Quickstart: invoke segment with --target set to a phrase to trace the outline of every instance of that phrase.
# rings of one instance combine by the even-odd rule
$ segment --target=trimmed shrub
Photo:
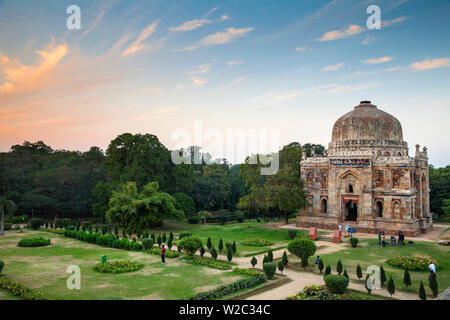
[[[192,236],[190,237],[185,237],[178,241],[177,243],[177,247],[181,248],[181,249],[186,251],[188,255],[192,256],[198,250],[203,246],[201,239],[197,237]]]
[[[344,269],[344,271],[343,276],[345,276],[348,280],[349,278],[349,276],[346,269]]]
[[[341,260],[338,260],[337,265],[337,266],[336,270],[339,275],[341,274],[343,270],[343,266]]]
[[[205,253],[206,252],[204,247],[202,246],[200,250],[200,254],[202,258],[203,257]]]
[[[235,241],[234,240],[231,247],[233,255],[236,253],[237,249]]]
[[[252,267],[254,268],[257,263],[257,259],[253,256],[251,260]]]
[[[212,300],[220,298],[225,296],[245,289],[254,287],[266,281],[266,279],[262,274],[257,276],[246,279],[242,279],[230,284],[222,286],[216,289],[210,291],[199,293],[193,296],[190,300]]]
[[[95,265],[93,269],[98,272],[105,273],[123,273],[136,271],[142,269],[144,266],[144,264],[127,260],[114,260],[103,263],[102,263]]]
[[[326,275],[324,278],[325,283],[329,291],[334,294],[344,294],[347,288],[349,283],[349,279],[344,276],[340,275],[333,275],[329,274],[331,275]]]
[[[0,260],[0,275],[3,269],[5,264],[4,261]]]
[[[419,296],[421,300],[427,300],[426,295],[426,294],[423,283],[421,280],[419,291]]]
[[[153,248],[154,244],[154,243],[153,239],[149,238],[144,238],[143,240],[142,238],[142,243],[144,250],[148,250],[152,248]]]
[[[213,246],[210,252],[211,253],[211,257],[215,260],[217,259],[217,252],[215,248]]]
[[[300,258],[302,262],[302,266],[306,267],[308,262],[308,258],[313,255],[316,251],[316,246],[313,240],[309,239],[301,239],[297,238],[295,239],[290,241],[287,248],[289,252],[290,252]]]
[[[409,273],[407,269],[405,269],[403,280],[404,286],[405,284],[406,290],[411,284],[411,278]]]
[[[104,235],[108,233],[108,226],[106,225],[102,225],[101,229],[102,235]]]
[[[369,274],[367,274],[365,280],[365,287],[369,295],[370,295],[372,290],[371,286],[369,289],[368,282],[369,278]]]
[[[351,246],[351,247],[356,248],[359,241],[359,239],[354,237],[352,237],[349,239]]]
[[[297,230],[288,230],[288,235],[289,239],[293,240],[294,239],[296,238],[297,234]]]
[[[224,247],[223,245],[223,241],[221,237],[219,240],[219,245],[218,246],[219,252],[222,252]]]
[[[387,290],[390,294],[391,296],[392,298],[392,296],[395,292],[395,286],[394,282],[392,278],[392,276],[391,276],[388,282],[387,286]]]
[[[250,239],[243,239],[245,240],[241,241],[241,244],[245,246],[260,247],[271,246],[273,243],[270,241],[266,239],[252,238],[248,238]]]
[[[233,257],[231,248],[228,248],[227,251],[227,258],[228,262],[231,262],[232,258]]]
[[[116,236],[108,234],[109,235],[103,235],[100,233],[91,233],[80,231],[69,230],[65,230],[64,235],[66,237],[74,238],[86,242],[101,245],[101,246],[115,248],[127,250],[142,250],[143,247],[141,243],[137,242],[131,242],[126,238],[120,239]]]
[[[332,266],[328,265],[327,266],[325,269],[324,277],[331,274],[331,267]]]
[[[436,297],[438,296],[438,282],[437,284],[436,274],[434,272],[430,272],[429,281],[429,286],[432,292],[433,292],[433,296]]]
[[[32,229],[36,230],[40,228],[40,227],[44,225],[44,220],[40,218],[34,218],[30,220],[30,225]]]
[[[385,270],[384,269],[382,265],[380,267],[380,279],[381,285],[385,286],[383,285],[385,284],[387,279],[386,278]]]
[[[18,246],[21,247],[34,247],[47,246],[51,244],[50,239],[45,239],[41,237],[39,238],[33,238],[23,239],[18,242]]]
[[[269,262],[273,262],[273,253],[271,249],[270,248],[267,255],[268,259]]]
[[[287,252],[285,251],[284,250],[282,257],[282,259],[281,259],[283,262],[284,266],[287,266],[289,261],[287,256]]]
[[[278,263],[278,269],[280,272],[281,273],[282,273],[284,269],[284,265],[283,261],[280,260]]]
[[[157,239],[158,247],[161,247],[162,243],[162,240],[161,235],[158,235]]]
[[[319,259],[318,268],[320,272],[321,275],[324,268],[324,264],[322,259],[321,258]]]
[[[387,264],[409,270],[410,271],[414,271],[418,270],[427,271],[429,264],[434,263],[438,269],[437,261],[433,259],[429,256],[397,256],[387,260]]]
[[[361,267],[358,263],[356,271],[356,276],[357,274],[358,279],[361,279],[363,276]]]
[[[206,245],[209,251],[210,249],[211,251],[212,246],[212,242],[210,237],[208,237]]]
[[[274,263],[264,263],[263,265],[263,269],[265,274],[268,279],[272,279],[276,271],[277,267],[278,266]]]

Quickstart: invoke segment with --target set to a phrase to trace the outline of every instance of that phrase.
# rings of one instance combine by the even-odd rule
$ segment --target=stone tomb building
[[[415,236],[432,228],[432,219],[430,214],[428,160],[426,147],[421,151],[417,144],[414,157],[409,156],[407,142],[404,141],[401,124],[395,117],[379,109],[369,101],[362,101],[359,105],[336,121],[333,128],[332,139],[324,156],[315,155],[313,150],[311,157],[307,157],[304,151],[301,164],[301,175],[304,185],[308,203],[307,208],[299,213],[296,223],[298,227],[314,227],[326,229],[337,229],[339,224],[348,224],[358,232],[375,233],[383,231],[387,234],[396,234],[401,230],[408,236]]]

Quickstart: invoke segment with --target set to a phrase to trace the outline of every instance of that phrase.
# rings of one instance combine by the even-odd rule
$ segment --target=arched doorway
[[[377,201],[376,203],[376,207],[377,217],[382,217],[383,215],[383,203],[381,201]]]
[[[323,213],[327,213],[327,201],[326,199],[322,199],[321,204],[321,212]]]
[[[357,204],[352,200],[351,200],[345,204],[345,220],[348,221],[356,221],[357,219]]]

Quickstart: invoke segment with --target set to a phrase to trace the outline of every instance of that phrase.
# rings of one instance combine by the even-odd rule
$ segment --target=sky
[[[291,142],[329,144],[333,123],[362,100],[369,100],[379,108],[395,116],[402,124],[404,137],[413,156],[416,144],[427,147],[430,163],[438,167],[450,164],[450,1],[442,0],[329,1],[321,0],[270,1],[266,0],[92,1],[59,0],[47,1],[0,0],[0,152],[8,151],[12,145],[41,140],[55,149],[87,151],[93,145],[105,150],[112,139],[123,132],[155,134],[169,150],[191,142],[205,147],[214,137],[226,136],[227,130],[256,130],[261,145],[268,141],[263,132],[269,132],[268,150]],[[78,5],[81,11],[81,29],[68,29],[66,22],[70,15],[65,10],[71,5]],[[380,7],[381,29],[369,29],[367,8],[372,4]],[[242,161],[251,150],[225,147],[222,155],[234,163]],[[191,141],[180,139],[180,135],[191,137]],[[201,135],[194,134],[201,125]]]

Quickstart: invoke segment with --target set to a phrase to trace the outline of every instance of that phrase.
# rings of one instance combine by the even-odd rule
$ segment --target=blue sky
[[[224,131],[229,128],[277,129],[280,134],[280,146],[295,141],[329,144],[333,122],[365,98],[400,120],[412,154],[416,143],[428,146],[430,162],[437,166],[449,165],[450,147],[450,2],[441,0],[331,1],[243,1],[64,1],[0,1],[0,150],[5,151],[13,144],[29,141],[43,140],[55,148],[87,150],[93,144],[105,149],[111,139],[123,132],[156,134],[167,147],[174,147],[171,134],[180,127],[192,131],[194,121],[202,120],[203,127]],[[81,30],[66,29],[66,8],[73,3],[81,7]],[[381,8],[382,29],[368,30],[366,9],[373,3]],[[235,161],[241,161],[245,153],[235,155]]]

